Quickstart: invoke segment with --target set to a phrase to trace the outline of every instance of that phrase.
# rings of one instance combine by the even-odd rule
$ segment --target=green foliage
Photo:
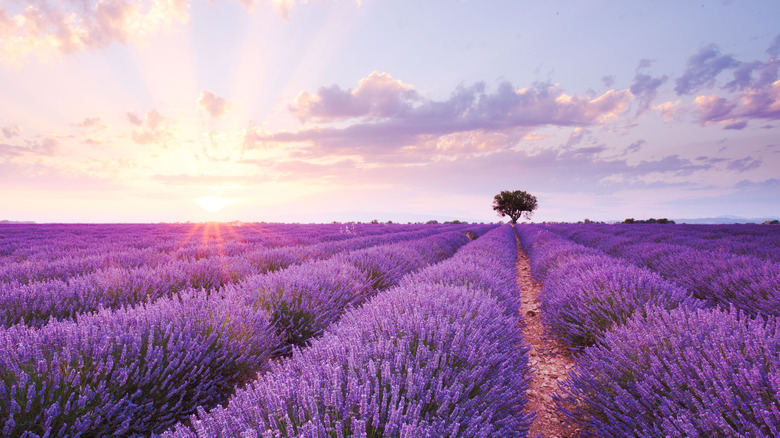
[[[532,213],[538,206],[536,197],[524,191],[516,190],[518,191],[503,191],[494,197],[493,204],[493,209],[498,212],[500,216],[509,216],[513,224],[516,223],[517,219],[523,216],[527,219],[530,219]]]

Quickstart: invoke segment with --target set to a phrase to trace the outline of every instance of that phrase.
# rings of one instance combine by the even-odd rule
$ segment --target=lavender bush
[[[584,244],[602,248],[614,256],[624,258],[638,265],[652,269],[665,278],[689,290],[698,298],[706,301],[712,306],[727,308],[731,305],[755,315],[767,315],[780,316],[780,266],[773,260],[780,257],[777,244],[780,239],[778,233],[772,233],[772,227],[729,226],[724,228],[700,227],[674,228],[673,233],[668,226],[656,227],[632,226],[593,226],[554,225],[546,227]],[[741,232],[750,233],[760,239],[756,242],[746,243],[741,237]],[[744,255],[745,247],[763,256]],[[705,231],[711,229],[709,239],[701,238]],[[770,243],[759,248],[761,242]]]
[[[752,319],[733,309],[727,311],[678,308],[674,310],[655,309],[606,335],[602,343],[585,350],[569,380],[563,384],[561,393],[556,399],[567,415],[586,429],[589,436],[608,437],[757,437],[780,436],[780,342],[780,326],[775,318]]]
[[[279,341],[264,314],[252,312],[241,304],[222,299],[209,299],[199,294],[189,294],[177,299],[163,299],[152,305],[110,313],[106,311],[80,318],[78,322],[55,322],[39,330],[18,326],[0,332],[0,428],[4,436],[128,436],[161,431],[194,412],[198,405],[214,405],[224,400],[236,384],[252,379],[260,371]]]
[[[379,294],[361,307],[349,312],[308,348],[294,350],[292,357],[274,364],[273,370],[235,394],[226,406],[207,412],[203,410],[187,424],[181,424],[163,436],[174,437],[329,437],[352,436],[374,437],[389,436],[414,437],[526,437],[531,417],[522,413],[528,385],[528,348],[523,344],[518,318],[496,298],[508,292],[488,290],[492,283],[480,280],[467,287],[424,283],[427,274],[423,271],[403,285]],[[513,229],[502,226],[469,244],[444,263],[458,267],[461,262],[500,254],[509,256],[484,268],[500,279],[494,284],[509,287],[504,278],[514,266],[516,254]]]
[[[607,256],[583,256],[564,263],[549,272],[540,295],[543,310],[542,317],[549,333],[576,350],[594,344],[615,326],[624,323],[635,314],[645,314],[647,305],[672,309],[682,306],[692,308],[702,308],[704,303],[693,298],[689,292],[663,279],[655,273]]]
[[[248,279],[239,286],[227,289],[225,293],[241,297],[248,306],[268,314],[271,321],[280,337],[284,346],[304,346],[312,338],[322,333],[325,328],[337,319],[350,306],[358,304],[368,298],[371,291],[371,285],[367,274],[352,265],[333,260],[326,260],[296,266],[267,275],[258,276]]]
[[[411,264],[438,251],[446,254],[448,245],[460,246],[465,238],[463,233],[432,228],[411,231],[376,234],[369,236],[327,241],[304,246],[291,246],[257,250],[239,255],[178,260],[170,257],[167,263],[130,269],[111,267],[63,280],[52,279],[27,283],[11,282],[0,282],[0,326],[9,326],[19,323],[39,327],[47,323],[51,317],[59,320],[76,318],[79,314],[97,311],[102,308],[120,308],[175,295],[186,289],[203,289],[208,293],[224,285],[239,282],[245,278],[256,274],[275,271],[310,260],[327,258],[339,253],[375,245],[417,240],[439,234],[445,237],[427,239],[428,248],[414,247],[415,254],[410,255]],[[395,277],[386,279],[392,284],[398,279],[397,272]],[[194,250],[205,251],[211,247],[195,247]],[[483,232],[485,227],[468,227]],[[382,256],[371,256],[367,258],[381,260]],[[380,270],[375,275],[391,275]],[[449,249],[450,256],[455,249]]]

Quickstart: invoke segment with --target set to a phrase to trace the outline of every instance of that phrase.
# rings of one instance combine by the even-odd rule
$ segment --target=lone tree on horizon
[[[494,197],[493,204],[493,209],[498,212],[500,216],[509,216],[514,224],[521,215],[530,220],[532,212],[536,209],[538,205],[536,197],[524,191],[517,191],[502,191]]]

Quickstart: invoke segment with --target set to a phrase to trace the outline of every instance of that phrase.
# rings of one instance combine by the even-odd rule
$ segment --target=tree
[[[509,216],[514,224],[521,215],[528,219],[530,219],[532,213],[538,206],[536,197],[524,191],[503,191],[494,197],[493,204],[493,209],[498,212],[500,216]]]

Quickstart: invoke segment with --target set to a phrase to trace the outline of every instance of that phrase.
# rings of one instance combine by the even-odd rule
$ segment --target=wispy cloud
[[[20,134],[22,130],[20,126],[16,125],[7,125],[2,128],[2,131],[3,135],[6,139],[10,139],[19,135],[21,135]]]
[[[159,182],[166,184],[185,186],[193,186],[197,187],[239,184],[260,183],[270,181],[274,178],[268,175],[200,175],[178,174],[171,174],[169,175],[152,175],[150,179]]]
[[[669,76],[665,75],[654,77],[642,71],[650,66],[653,62],[643,58],[636,70],[634,81],[630,87],[630,91],[637,99],[639,103],[639,108],[637,112],[640,114],[645,111],[651,108],[652,103],[658,95],[658,89],[667,82]]]
[[[52,156],[56,155],[60,147],[60,141],[55,137],[51,136],[47,136],[39,139],[25,141],[25,145],[23,146],[4,144],[0,144],[0,155],[9,156]]]
[[[733,171],[744,172],[750,170],[755,169],[761,166],[762,162],[760,159],[754,159],[751,157],[746,157],[742,159],[729,161],[729,162],[726,166],[728,170]]]
[[[136,127],[131,134],[131,138],[135,143],[144,145],[151,144],[160,144],[164,145],[172,138],[171,127],[171,121],[156,110],[150,110],[142,117],[132,112],[126,113],[128,119],[131,124]]]
[[[81,128],[95,128],[106,127],[102,120],[100,116],[94,117],[85,117],[82,121],[78,123],[74,123],[73,126]]]
[[[675,90],[678,95],[692,94],[704,87],[711,86],[714,82],[716,78],[722,71],[737,67],[742,64],[731,55],[721,55],[718,47],[714,44],[710,44],[701,48],[699,52],[689,58],[683,75],[675,80]]]
[[[420,99],[419,94],[410,85],[394,79],[387,73],[379,73],[375,71],[365,78],[361,79],[356,89],[343,90],[337,85],[322,87],[314,95],[304,90],[299,94],[290,109],[300,120],[305,122],[310,120],[322,122],[353,118],[359,118],[371,120],[386,118],[398,118],[406,116],[412,111],[414,103]]]
[[[198,103],[201,108],[202,109],[207,112],[212,119],[218,119],[224,117],[231,108],[231,104],[225,99],[208,90],[203,90],[198,99]]]

